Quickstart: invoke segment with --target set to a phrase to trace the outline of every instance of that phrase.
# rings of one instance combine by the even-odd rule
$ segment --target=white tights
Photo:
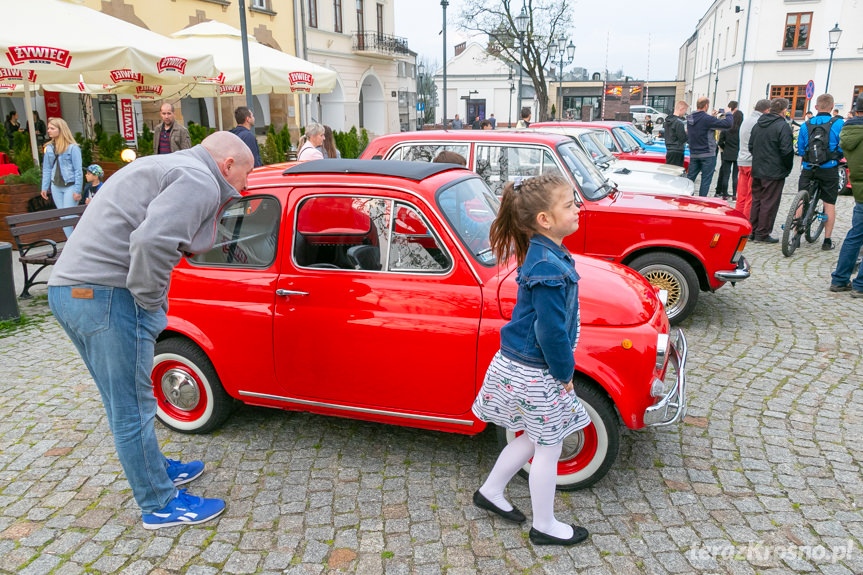
[[[560,538],[570,538],[573,534],[571,526],[557,521],[554,515],[554,502],[558,460],[562,449],[562,443],[550,446],[536,445],[525,433],[516,438],[503,449],[486,481],[479,489],[483,496],[504,511],[510,511],[513,507],[504,496],[504,489],[512,477],[532,458],[529,482],[533,515],[533,527],[540,532]]]

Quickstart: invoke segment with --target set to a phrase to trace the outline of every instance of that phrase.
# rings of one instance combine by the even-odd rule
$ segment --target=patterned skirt
[[[540,445],[555,445],[562,442],[565,437],[586,427],[591,423],[590,417],[574,393],[567,393],[563,386],[550,375],[547,369],[528,366],[506,358],[498,350],[487,371],[483,385],[472,407],[473,412],[479,420],[506,428],[513,431],[524,431],[532,441]]]

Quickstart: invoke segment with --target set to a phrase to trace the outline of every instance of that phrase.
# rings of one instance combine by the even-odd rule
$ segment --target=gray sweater
[[[217,218],[223,205],[239,195],[222,175],[217,165],[205,148],[199,146],[167,155],[143,157],[123,168],[106,181],[77,224],[51,274],[49,286],[92,284],[129,289],[138,305],[148,310],[167,309],[167,294],[172,270],[185,253],[197,253],[208,250],[213,244]]]
[[[737,160],[739,167],[752,167],[752,155],[749,149],[749,141],[751,136],[752,130],[762,113],[755,110],[745,119],[741,125],[739,133],[739,152]]]

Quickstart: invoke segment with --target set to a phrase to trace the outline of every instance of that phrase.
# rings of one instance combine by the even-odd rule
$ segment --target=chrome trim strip
[[[238,391],[239,395],[292,403],[321,407],[346,411],[364,413],[409,419],[447,423],[459,425],[472,426],[476,422],[472,421],[432,416],[427,416],[382,410],[347,406],[315,401],[264,394],[252,392]]]
[[[685,417],[686,409],[685,367],[688,349],[685,337],[682,329],[678,329],[677,341],[671,343],[669,360],[677,371],[677,382],[668,393],[655,405],[648,407],[645,411],[643,419],[645,426],[666,426],[676,423]]]

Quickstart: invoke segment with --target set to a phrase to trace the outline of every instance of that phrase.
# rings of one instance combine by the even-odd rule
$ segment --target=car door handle
[[[280,296],[292,296],[290,295],[305,296],[310,294],[308,292],[288,290],[284,289],[277,289],[276,294]]]

